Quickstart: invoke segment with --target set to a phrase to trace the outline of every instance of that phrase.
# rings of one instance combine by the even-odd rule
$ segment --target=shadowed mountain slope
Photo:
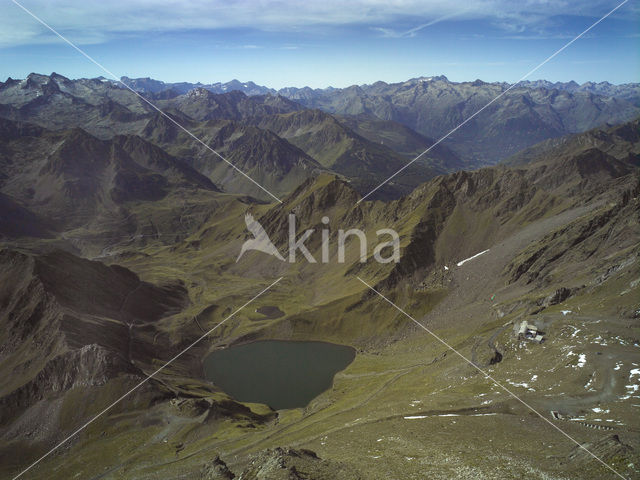
[[[366,114],[352,116],[337,116],[338,120],[363,137],[373,142],[383,144],[395,151],[411,158],[412,159],[431,148],[427,156],[429,163],[447,173],[464,168],[465,164],[453,151],[441,144],[432,148],[436,140],[421,135],[403,124],[389,120],[382,120],[374,116]]]
[[[212,182],[184,163],[138,137],[115,137],[112,141],[100,140],[80,129],[58,132],[51,132],[1,119],[2,131],[19,134],[0,137],[0,189],[36,213],[47,216],[51,221],[66,224],[84,224],[91,217],[116,210],[126,202],[139,201],[154,201],[164,198],[172,189],[185,188],[218,191]]]
[[[194,134],[228,161],[258,183],[276,195],[287,193],[302,181],[316,174],[323,169],[317,161],[295,146],[270,131],[230,120],[210,120],[203,122],[190,122],[189,127]],[[191,137],[163,116],[157,115],[150,120],[143,132],[144,136],[180,158],[204,175],[213,180],[228,192],[249,194],[268,201],[273,199],[214,153],[192,139]]]
[[[318,110],[305,110],[299,112],[261,117],[250,120],[263,129],[272,131],[289,142],[299,147],[325,167],[350,179],[356,189],[363,195],[367,193],[407,164],[412,159],[381,143],[363,137],[330,115]],[[428,155],[411,165],[399,176],[393,179],[375,194],[374,198],[395,198],[408,192],[420,183],[459,166],[455,156],[447,157],[438,151],[433,154]]]
[[[531,163],[548,160],[567,159],[590,150],[596,150],[613,157],[622,162],[638,165],[638,156],[640,152],[638,146],[640,142],[640,120],[638,119],[616,126],[599,127],[580,134],[566,136],[541,142],[514,155],[505,160],[502,164],[510,166],[521,166]]]

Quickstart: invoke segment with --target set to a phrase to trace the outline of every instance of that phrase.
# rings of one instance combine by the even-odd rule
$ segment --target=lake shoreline
[[[305,407],[317,396],[332,388],[335,375],[349,366],[357,356],[356,348],[324,341],[301,340],[260,339],[231,345],[211,351],[202,360],[204,378],[241,403],[263,403],[275,410],[280,410]]]

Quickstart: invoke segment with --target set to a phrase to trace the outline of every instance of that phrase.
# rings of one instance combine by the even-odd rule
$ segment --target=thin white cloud
[[[27,8],[74,41],[81,44],[104,42],[126,34],[236,28],[250,28],[267,31],[301,32],[313,28],[355,25],[376,27],[383,35],[409,37],[434,24],[454,17],[458,19],[485,19],[514,34],[522,33],[529,26],[555,15],[574,15],[597,16],[612,8],[612,0],[593,0],[589,2],[578,0],[468,0],[464,5],[448,0],[353,0],[346,2],[339,0],[226,0],[114,0],[107,1],[89,0],[81,2],[74,0],[18,0]],[[0,21],[0,47],[53,42],[57,40],[18,7],[7,1],[3,5]],[[433,19],[409,29],[402,28],[410,18]],[[638,8],[626,5],[620,16],[638,15]]]
[[[392,28],[378,27],[373,27],[373,29],[379,31],[386,37],[394,38],[415,37],[418,32],[423,29],[441,22],[464,15],[469,9],[465,9],[459,12],[453,12],[417,26],[408,30],[401,31]]]
[[[510,40],[538,41],[539,40],[566,40],[570,39],[574,37],[574,35],[556,34],[555,35],[543,33],[542,34],[528,35],[507,35],[499,38]]]

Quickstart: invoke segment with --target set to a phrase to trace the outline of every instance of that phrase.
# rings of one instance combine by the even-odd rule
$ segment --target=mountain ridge
[[[351,86],[339,88],[334,87],[314,88],[306,86],[298,87],[283,87],[279,89],[258,85],[251,81],[241,82],[235,79],[225,83],[217,82],[209,84],[182,82],[173,83],[149,78],[137,78],[121,77],[120,81],[142,93],[155,94],[172,89],[182,95],[190,90],[201,87],[216,93],[223,93],[233,90],[239,90],[249,95],[280,94],[289,98],[306,93],[315,92],[332,91],[354,87],[368,87],[436,81],[444,81],[452,83],[469,83],[511,85],[507,82],[487,82],[479,79],[472,81],[451,82],[445,75],[436,75],[434,76],[424,76],[412,78],[403,82],[390,82],[378,81],[371,84],[355,84]],[[605,81],[600,82],[586,81],[581,84],[574,81],[552,81],[540,79],[538,80],[523,80],[518,84],[531,88],[537,88],[554,89],[570,91],[587,91],[598,94],[604,94],[633,100],[637,103],[639,99],[638,90],[640,83],[625,83],[615,84]]]
[[[162,92],[152,94],[152,100],[172,118],[201,137],[208,139],[206,121],[234,121],[274,132],[269,141],[267,133],[244,135],[237,129],[237,134],[256,143],[241,147],[250,158],[238,158],[216,139],[212,139],[234,163],[256,169],[257,182],[268,182],[267,189],[286,194],[311,173],[302,167],[290,175],[268,178],[256,164],[266,151],[290,151],[302,146],[309,166],[315,161],[347,177],[365,194],[424,151],[430,152],[373,194],[382,198],[397,198],[428,178],[462,168],[475,168],[495,163],[537,142],[589,129],[607,122],[618,123],[638,114],[640,110],[624,99],[596,95],[590,92],[547,89],[538,85],[534,88],[516,88],[437,146],[430,149],[440,138],[506,89],[507,84],[476,82],[454,83],[441,76],[415,79],[395,84],[381,82],[344,89],[306,90],[305,96],[295,100],[272,92],[249,96],[239,90],[216,94],[200,85],[182,94],[161,96]],[[135,93],[104,79],[70,80],[56,73],[49,75],[32,74],[23,81],[11,80],[0,85],[0,115],[14,121],[28,121],[52,129],[82,128],[105,141],[119,135],[141,135],[192,167],[194,160],[206,169],[205,176],[236,193],[248,186],[251,190],[246,193],[268,201],[270,197],[261,189],[253,189],[238,178],[229,177],[227,172],[202,164],[198,148],[168,118],[163,118]],[[277,115],[306,118],[305,135],[282,129]],[[327,114],[339,122],[330,128]],[[289,148],[283,142],[295,144]]]

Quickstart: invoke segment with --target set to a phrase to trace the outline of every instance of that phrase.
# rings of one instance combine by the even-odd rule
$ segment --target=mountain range
[[[308,87],[288,87],[276,89],[258,85],[251,81],[244,83],[234,79],[225,83],[220,82],[209,84],[182,82],[176,83],[169,83],[149,78],[130,78],[125,76],[120,78],[121,82],[139,92],[146,94],[158,94],[162,92],[172,91],[179,95],[187,92],[196,88],[204,88],[214,93],[226,93],[232,91],[241,91],[247,95],[255,95],[278,94],[290,98],[297,96],[301,98],[319,96],[342,89],[331,87],[320,89],[312,89]],[[549,90],[565,90],[571,92],[584,92],[620,98],[628,100],[637,105],[640,100],[638,90],[638,83],[623,84],[617,85],[606,82],[587,82],[580,84],[574,81],[564,82],[552,82],[545,80],[539,80],[533,81],[525,80],[518,83],[520,87],[533,89],[542,88]],[[450,83],[446,76],[421,77],[408,80],[409,83],[413,83],[437,81],[445,81]],[[494,82],[500,85],[509,87],[506,82]],[[391,85],[384,82],[375,82],[381,85]],[[367,88],[367,85],[360,85],[360,88]]]
[[[523,81],[514,88],[505,83],[489,83],[481,81],[455,83],[442,76],[414,78],[405,82],[389,84],[384,82],[344,88],[284,88],[277,91],[249,83],[233,81],[223,84],[169,84],[151,79],[120,79],[124,84],[166,108],[177,108],[186,115],[202,120],[214,117],[234,118],[271,113],[284,113],[305,108],[320,109],[332,115],[369,117],[402,124],[432,142],[445,136],[463,121],[467,124],[444,140],[443,145],[471,165],[492,165],[523,149],[543,140],[587,130],[608,123],[614,124],[633,119],[640,111],[640,84],[613,85],[607,82],[578,84],[574,82]],[[3,92],[1,102],[8,111],[3,116],[15,119],[27,119],[12,107],[26,110],[42,108],[37,104],[58,90],[71,96],[79,103],[87,100],[87,94],[100,100],[103,128],[85,106],[77,105],[77,119],[85,117],[98,128],[113,129],[112,120],[128,124],[129,131],[134,128],[141,112],[150,110],[147,105],[117,82],[103,79],[71,81],[53,73],[50,77],[31,75],[19,88],[31,88],[32,94],[14,92],[18,81],[9,79],[2,87]],[[475,117],[471,116],[504,91],[506,96],[499,102],[493,103]],[[244,98],[233,92],[242,92],[249,96]],[[113,132],[96,132],[100,135],[108,135]],[[37,100],[32,106],[25,102]],[[221,102],[214,109],[212,103]]]
[[[534,82],[514,89],[363,202],[362,197],[509,85],[479,82],[454,83],[441,76],[343,89],[267,91],[247,82],[248,93],[223,85],[166,84],[150,79],[123,79],[141,95],[103,79],[70,80],[59,75],[34,75],[0,84],[0,476],[12,478],[115,401],[122,400],[28,472],[31,478],[367,479],[410,478],[602,478],[612,472],[585,452],[584,447],[625,477],[638,476],[640,444],[637,434],[640,256],[640,125],[636,85],[580,87]],[[332,385],[303,408],[281,410],[235,398],[203,375],[203,360],[211,351],[266,340],[312,340],[352,346],[357,354],[353,363],[334,377]],[[279,252],[288,251],[291,214],[297,235],[313,230],[305,246],[316,260],[328,255],[328,262],[283,262],[258,250],[237,255],[249,235],[245,218],[255,218]],[[399,234],[400,261],[380,264],[369,247],[362,262],[357,235],[347,241],[344,261],[338,261],[339,230],[359,229],[371,248],[384,228]],[[522,321],[545,334],[540,345],[517,335]],[[279,197],[279,202],[230,166],[227,161]],[[277,285],[245,308],[237,309],[279,278]]]

